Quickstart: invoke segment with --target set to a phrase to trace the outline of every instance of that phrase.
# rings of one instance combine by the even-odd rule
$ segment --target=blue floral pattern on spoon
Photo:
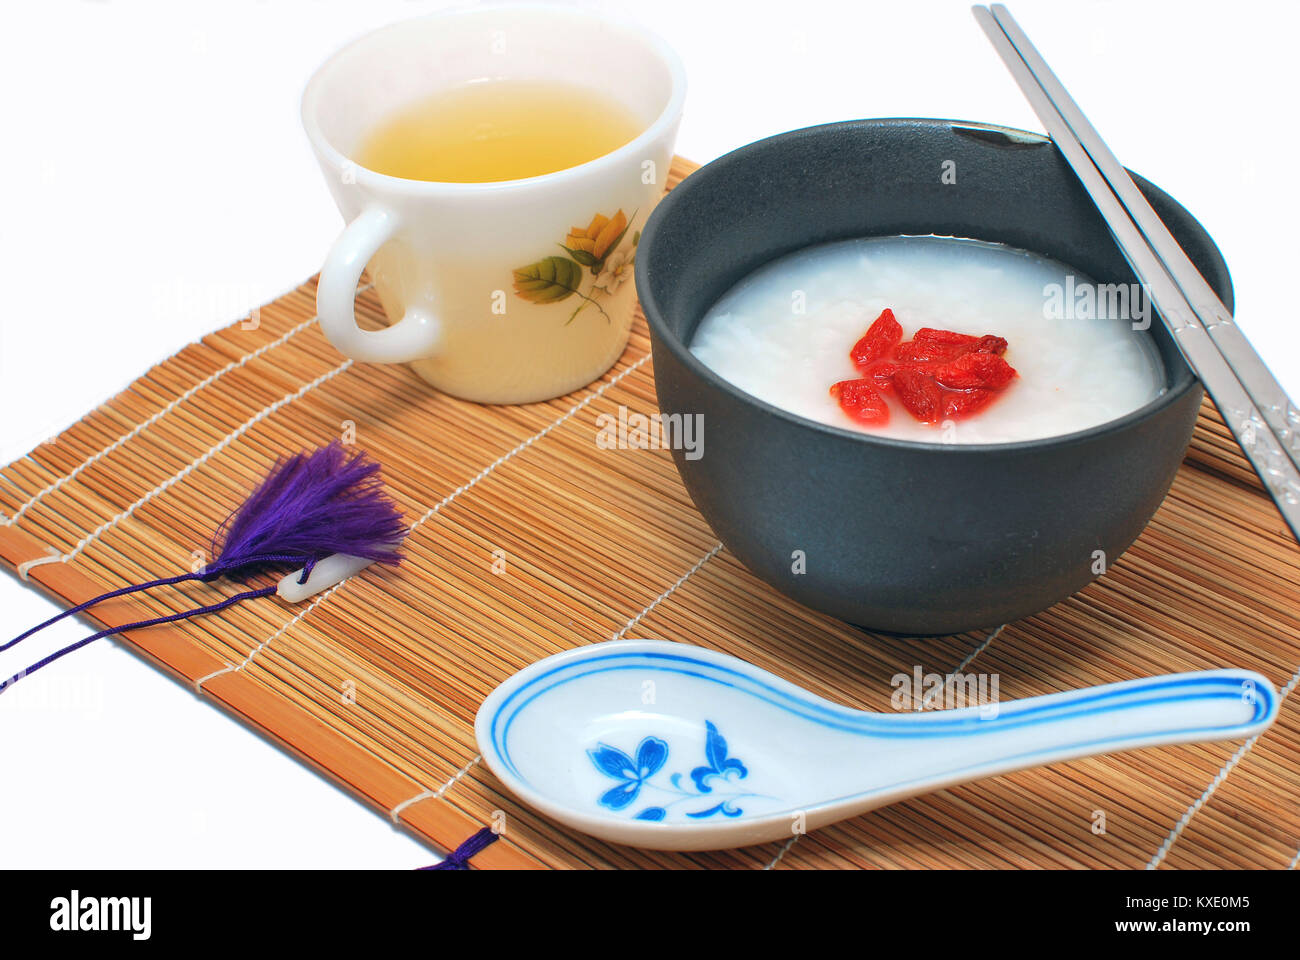
[[[689,778],[695,789],[684,788],[682,773],[673,773],[668,778],[668,785],[652,782],[666,764],[669,754],[668,744],[662,738],[647,736],[640,741],[633,756],[618,748],[601,743],[586,753],[600,772],[618,781],[615,786],[605,791],[599,798],[600,805],[612,810],[623,810],[632,804],[643,790],[675,795],[675,799],[666,800],[660,805],[646,806],[633,819],[649,821],[663,821],[673,806],[710,795],[709,799],[719,801],[706,808],[684,813],[687,818],[703,819],[719,814],[726,817],[739,817],[744,811],[732,801],[762,795],[745,792],[715,793],[710,781],[720,779],[723,783],[747,778],[748,770],[740,760],[729,756],[727,743],[714,723],[706,720],[705,764],[692,769]]]

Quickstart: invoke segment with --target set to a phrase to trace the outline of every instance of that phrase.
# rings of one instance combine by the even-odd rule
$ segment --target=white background
[[[341,224],[298,126],[298,96],[311,70],[333,50],[367,29],[442,6],[431,2],[309,2],[133,3],[120,0],[58,0],[9,6],[0,39],[2,161],[0,231],[0,463],[16,459],[178,348],[314,274]],[[203,701],[110,642],[99,642],[0,696],[0,867],[415,867],[435,859],[423,847]],[[1300,395],[1295,323],[1295,119],[1297,5],[1283,2],[1013,2],[1013,12],[1121,159],[1181,199],[1216,238],[1235,277],[1238,321],[1293,395]],[[932,116],[1041,128],[961,0],[801,0],[781,3],[658,0],[602,4],[657,28],[682,54],[691,84],[677,152],[703,162],[764,135],[819,122],[870,116]],[[0,578],[0,641],[57,609],[12,578]],[[0,657],[3,677],[86,632],[73,622]]]

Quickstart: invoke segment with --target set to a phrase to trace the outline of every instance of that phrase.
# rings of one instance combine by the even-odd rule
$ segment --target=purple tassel
[[[333,553],[344,553],[383,563],[400,563],[399,545],[408,531],[397,506],[384,491],[378,464],[360,451],[349,455],[337,441],[310,453],[278,461],[262,484],[219,528],[213,542],[214,562],[201,572],[177,575],[116,589],[67,609],[0,646],[0,653],[48,626],[103,601],[156,587],[191,581],[209,582],[223,576],[242,583],[277,566],[303,566],[303,583],[316,563]],[[0,685],[1,693],[14,682],[96,639],[134,629],[218,611],[238,601],[273,595],[277,586],[271,585],[180,613],[103,630],[54,653]]]
[[[385,492],[379,475],[380,465],[360,451],[349,456],[337,441],[310,454],[299,454],[277,463],[263,483],[220,527],[214,539],[213,552],[217,559],[204,576],[213,580],[212,571],[243,582],[272,563],[303,563],[309,572],[312,565],[330,554],[344,553],[379,562],[398,564],[400,557],[397,549],[407,530],[397,507]]]
[[[490,827],[484,827],[471,836],[439,863],[430,866],[417,868],[417,870],[469,870],[469,860],[498,839],[498,834]]]

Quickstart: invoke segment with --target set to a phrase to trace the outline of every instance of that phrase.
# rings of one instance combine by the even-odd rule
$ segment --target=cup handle
[[[398,323],[377,331],[363,330],[357,325],[353,306],[361,273],[378,249],[395,234],[399,226],[398,217],[382,207],[373,205],[368,207],[346,227],[330,249],[320,274],[317,296],[317,311],[323,332],[334,346],[346,356],[361,362],[398,363],[420,359],[434,353],[440,329],[435,317],[422,310],[409,308]]]

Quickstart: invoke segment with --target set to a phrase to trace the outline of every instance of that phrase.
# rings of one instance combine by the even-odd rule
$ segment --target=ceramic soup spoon
[[[538,661],[511,677],[488,696],[477,714],[475,735],[489,769],[522,801],[561,823],[608,841],[646,848],[684,850],[717,849],[787,838],[914,795],[1005,772],[1086,756],[1162,744],[1250,737],[1272,724],[1278,708],[1275,690],[1263,675],[1243,670],[1217,670],[1140,679],[1018,700],[943,710],[873,713],[839,706],[739,659],[683,643],[627,639],[578,648]]]

